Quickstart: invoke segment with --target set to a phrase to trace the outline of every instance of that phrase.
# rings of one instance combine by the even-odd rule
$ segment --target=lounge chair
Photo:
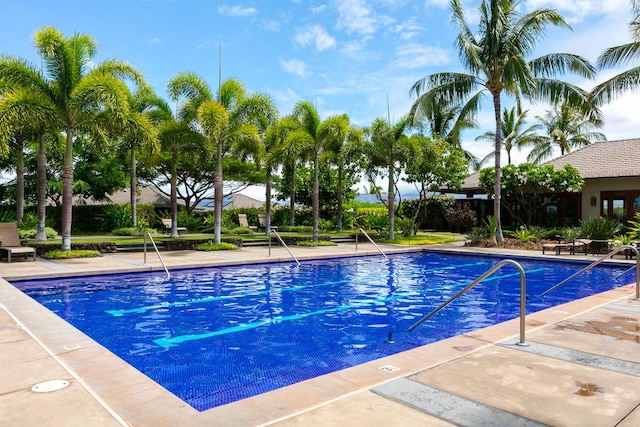
[[[36,252],[35,248],[23,246],[18,234],[17,225],[14,221],[7,223],[0,223],[0,259],[6,252],[7,256],[7,262],[12,262],[12,256],[20,256],[29,257],[35,262]]]
[[[258,218],[259,226],[262,230],[266,230],[266,214],[258,214]],[[270,229],[273,230],[277,231],[278,227],[279,226],[270,225]]]
[[[164,226],[165,231],[170,232],[171,230],[171,219],[169,218],[163,218],[161,220]],[[186,227],[177,226],[177,231],[178,233],[187,231]]]
[[[252,230],[253,231],[257,231],[257,226],[250,226],[248,222],[248,220],[246,214],[238,214],[238,221],[240,226],[242,227],[246,227]]]

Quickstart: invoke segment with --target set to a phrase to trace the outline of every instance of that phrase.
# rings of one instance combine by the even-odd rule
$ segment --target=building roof
[[[625,140],[595,142],[579,149],[544,163],[541,165],[552,164],[557,171],[568,164],[578,169],[583,179],[615,178],[640,176],[640,139],[629,139]],[[468,191],[480,189],[479,182],[479,172],[475,172],[466,178],[463,184],[463,190]]]

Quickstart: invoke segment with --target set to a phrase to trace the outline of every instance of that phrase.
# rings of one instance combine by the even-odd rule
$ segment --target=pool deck
[[[636,301],[633,284],[526,316],[526,346],[517,345],[519,326],[517,319],[364,364],[202,412],[198,412],[3,280],[153,270],[162,269],[156,254],[149,254],[145,265],[142,253],[126,253],[86,259],[0,262],[0,426],[44,425],[49,426],[260,426],[363,426],[464,425],[469,426],[542,425],[565,426],[640,426],[640,301]],[[283,248],[274,248],[270,258],[265,247],[222,252],[175,251],[161,253],[169,269],[266,261],[292,261]],[[375,254],[373,246],[361,243],[357,254],[353,244],[341,244],[336,247],[291,248],[298,259]],[[523,255],[557,259],[566,257],[533,252],[439,245],[431,249]],[[32,385],[51,380],[67,380],[71,384],[62,390],[45,393],[33,392]],[[387,252],[416,250],[396,245],[380,245]],[[572,260],[596,259],[591,256],[569,255]]]

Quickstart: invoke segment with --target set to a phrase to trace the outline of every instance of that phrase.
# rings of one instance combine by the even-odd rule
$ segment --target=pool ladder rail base
[[[148,236],[160,261],[162,265],[167,276],[167,279],[171,278],[171,276],[162,257],[161,256],[153,238],[150,233],[151,232],[146,232],[144,235],[144,264],[147,264],[147,236]]]

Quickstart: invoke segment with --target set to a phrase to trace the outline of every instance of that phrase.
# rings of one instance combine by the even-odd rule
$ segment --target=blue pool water
[[[13,284],[198,410],[204,410],[402,351],[515,318],[519,313],[520,275],[513,265],[504,267],[410,334],[394,333],[395,344],[385,343],[388,331],[405,329],[501,260],[496,257],[423,252],[389,256],[388,262],[379,257],[358,257],[304,262],[298,267],[288,263],[264,264],[174,271],[171,280],[161,273],[142,273],[17,282]],[[584,267],[584,263],[534,260],[514,258],[524,267],[527,276],[528,313],[620,286],[635,279],[634,271],[627,272],[628,265],[608,265],[591,270],[543,299],[538,294]]]

